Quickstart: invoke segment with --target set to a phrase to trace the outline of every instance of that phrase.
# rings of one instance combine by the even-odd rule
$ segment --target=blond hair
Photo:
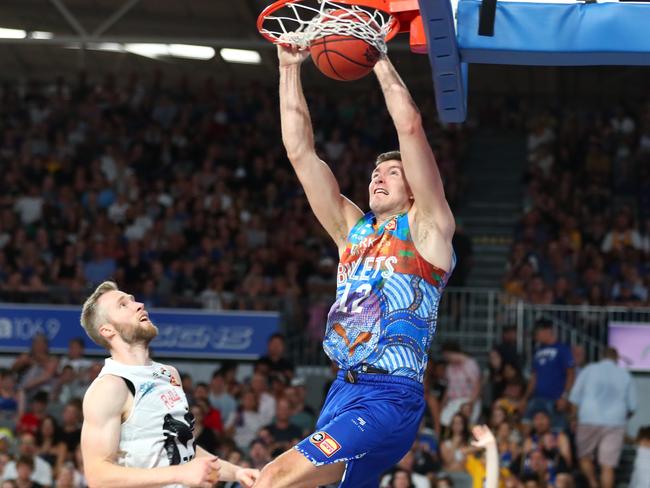
[[[110,281],[105,281],[98,286],[92,294],[88,297],[83,305],[80,321],[82,326],[90,338],[97,344],[108,349],[110,344],[100,335],[98,327],[104,315],[99,313],[97,305],[99,298],[107,292],[119,290],[117,283]]]

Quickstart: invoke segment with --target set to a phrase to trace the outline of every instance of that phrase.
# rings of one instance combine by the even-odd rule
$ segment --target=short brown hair
[[[100,335],[98,330],[99,322],[102,318],[98,312],[97,307],[98,299],[107,292],[119,290],[117,284],[111,281],[105,281],[98,286],[92,294],[88,297],[83,306],[80,321],[82,326],[90,338],[97,344],[108,349],[110,344]]]
[[[398,150],[391,151],[385,152],[377,156],[375,163],[375,167],[376,167],[386,161],[393,160],[397,160],[401,162],[402,161],[401,152]]]

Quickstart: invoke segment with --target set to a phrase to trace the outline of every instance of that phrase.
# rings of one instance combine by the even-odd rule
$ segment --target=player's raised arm
[[[116,462],[118,455],[123,411],[130,394],[124,381],[116,376],[108,375],[95,381],[85,394],[83,406],[84,420],[81,437],[81,447],[86,477],[90,488],[134,488],[157,487],[175,483],[206,488],[210,488],[218,478],[219,464],[217,458],[206,458],[196,459],[184,465],[146,469],[119,466]]]
[[[315,150],[313,130],[307,104],[303,92],[300,77],[301,64],[308,55],[308,51],[304,51],[278,45],[278,52],[280,71],[280,105],[282,136],[284,145],[289,159],[305,192],[314,214],[341,250],[344,248],[348,232],[363,214],[359,208],[340,193],[340,188],[329,166],[318,157]]]
[[[422,124],[421,116],[406,86],[387,57],[385,56],[376,63],[374,70],[385,98],[387,107],[397,131],[405,176],[413,194],[415,208],[418,214],[434,223],[442,238],[450,242],[455,230],[455,223],[453,215],[445,197],[442,180],[431,148],[427,140]]]

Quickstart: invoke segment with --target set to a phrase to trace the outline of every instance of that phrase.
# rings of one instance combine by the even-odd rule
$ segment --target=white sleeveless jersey
[[[108,357],[98,377],[113,375],[126,379],[134,385],[134,398],[132,410],[127,419],[122,424],[117,464],[127,467],[149,468],[176,465],[188,462],[194,457],[193,433],[194,419],[189,410],[188,403],[182,387],[172,375],[169,367],[155,362],[147,366],[135,366],[122,364]],[[182,488],[182,485],[166,485],[166,488]]]

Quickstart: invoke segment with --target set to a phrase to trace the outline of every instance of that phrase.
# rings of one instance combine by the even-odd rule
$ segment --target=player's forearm
[[[306,100],[304,95],[300,78],[300,65],[288,65],[280,68],[280,104],[282,139],[288,155],[292,163],[305,152],[314,150],[314,140],[312,124]]]
[[[219,481],[237,481],[236,476],[237,471],[240,467],[224,460],[219,458],[220,471],[219,472]],[[213,458],[216,456],[203,448],[197,445],[196,450],[196,458],[204,457],[208,456]]]
[[[403,133],[410,133],[421,129],[421,120],[420,113],[412,98],[408,89],[388,58],[384,57],[377,62],[374,68],[375,73],[385,98],[386,104],[393,121],[398,134]]]
[[[161,467],[148,469],[124,467],[105,461],[103,462],[94,464],[85,467],[85,473],[89,488],[150,488],[161,487],[170,484],[181,483],[179,466]]]

